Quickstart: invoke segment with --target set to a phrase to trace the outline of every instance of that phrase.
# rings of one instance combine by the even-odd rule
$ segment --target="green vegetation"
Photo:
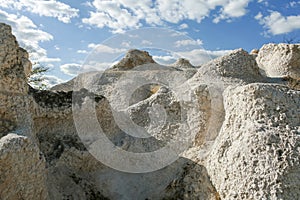
[[[45,77],[43,75],[50,70],[49,69],[49,68],[44,66],[37,62],[33,64],[33,67],[29,78],[28,79],[28,83],[35,88],[42,90],[48,89],[50,87],[43,81],[45,81]]]

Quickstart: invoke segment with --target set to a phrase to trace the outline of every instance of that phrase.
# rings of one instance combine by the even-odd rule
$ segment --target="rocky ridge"
[[[27,52],[20,48],[8,25],[0,24],[0,87],[0,199],[231,199],[300,199],[300,111],[299,70],[300,44],[268,44],[250,54],[240,48],[224,56],[211,61],[198,68],[191,66],[187,60],[182,59],[170,67],[172,71],[165,71],[160,78],[166,82],[176,80],[178,71],[182,74],[189,87],[180,87],[177,91],[183,96],[191,96],[194,106],[187,106],[185,101],[178,100],[171,87],[152,84],[144,86],[133,92],[129,100],[124,97],[129,90],[117,92],[119,82],[127,71],[134,71],[136,66],[151,65],[150,69],[139,73],[151,78],[157,76],[157,71],[151,69],[157,65],[146,51],[131,50],[120,62],[103,74],[92,73],[82,74],[70,82],[54,88],[50,91],[37,91],[26,84],[31,66]],[[95,103],[95,113],[99,123],[109,139],[119,148],[132,152],[150,152],[160,148],[169,140],[181,136],[178,126],[190,127],[190,134],[194,136],[194,141],[178,160],[160,170],[148,173],[129,173],[121,172],[106,166],[100,162],[87,150],[88,146],[83,144],[76,130],[75,108],[83,108],[89,100]],[[138,139],[127,134],[114,119],[114,107],[122,107],[125,100],[129,102],[125,111],[130,113],[130,118],[138,125],[145,128],[151,135],[150,139]],[[157,132],[154,125],[159,117],[152,116],[149,110],[159,104],[163,106],[168,117],[163,127]],[[82,121],[90,122],[90,112],[85,112]],[[100,86],[92,91],[87,90],[90,83]],[[79,89],[73,86],[77,83],[81,84]],[[109,98],[118,97],[116,101]]]

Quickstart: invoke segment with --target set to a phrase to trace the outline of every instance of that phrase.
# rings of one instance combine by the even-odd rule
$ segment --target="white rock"
[[[298,199],[300,196],[300,156],[300,136],[298,131],[300,124],[299,116],[300,104],[300,92],[293,93],[286,87],[278,85],[254,84],[233,88],[228,88],[225,93],[225,105],[226,117],[219,135],[216,140],[206,164],[207,169],[213,183],[220,195],[221,199]]]
[[[256,59],[259,67],[265,72],[266,76],[273,77],[284,77],[289,76],[295,79],[300,79],[300,44],[286,44],[280,43],[282,44],[265,44],[259,51],[258,55]]]
[[[30,139],[26,137],[13,134],[8,134],[0,139],[0,200],[21,199],[48,199],[48,191],[46,181],[46,174],[45,161],[38,148]]]

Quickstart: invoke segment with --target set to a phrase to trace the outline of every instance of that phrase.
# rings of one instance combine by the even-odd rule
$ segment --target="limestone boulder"
[[[260,73],[256,62],[254,57],[244,50],[242,49],[237,49],[232,51],[228,54],[221,57],[215,59],[202,66],[195,75],[191,78],[190,82],[204,82],[217,85],[220,84],[230,85],[235,84],[245,84],[255,82],[261,82],[265,80]]]
[[[286,77],[288,76],[299,81],[300,77],[300,44],[283,44],[285,43],[277,44],[270,44],[266,44],[262,46],[258,53],[256,60],[259,67],[265,72],[266,76],[273,77]]]
[[[48,199],[48,190],[46,180],[46,175],[45,160],[40,151],[37,145],[33,143],[30,138],[24,136],[20,136],[15,134],[8,134],[0,139],[0,199],[4,200],[31,199]]]
[[[299,155],[300,145],[300,122],[299,118],[300,102],[300,94],[299,92],[280,85],[260,84],[255,83],[244,86],[240,86],[235,88],[228,88],[224,95],[225,108],[226,114],[224,123],[211,151],[208,159],[205,165],[213,183],[220,195],[221,199],[298,199],[300,196],[300,159]]]

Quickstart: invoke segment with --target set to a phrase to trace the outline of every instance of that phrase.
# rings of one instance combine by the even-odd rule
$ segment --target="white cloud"
[[[294,7],[298,4],[296,3],[298,2],[293,1],[289,2],[289,3],[287,7]]]
[[[78,17],[78,14],[79,10],[71,7],[68,5],[59,1],[53,0],[47,0],[49,1],[43,0],[0,0],[0,7],[11,9],[21,10],[25,10],[32,13],[37,14],[41,16],[52,17],[56,18],[60,21],[64,23],[70,23],[71,19],[75,17]]]
[[[180,57],[188,59],[194,66],[197,66],[205,63],[211,60],[229,53],[232,50],[222,50],[212,51],[201,49],[195,49],[191,51],[180,52],[176,52]]]
[[[213,21],[214,23],[218,23],[222,20],[229,20],[233,18],[238,18],[244,16],[247,12],[246,8],[247,8],[250,1],[251,0],[231,0],[222,7],[219,16],[216,17]]]
[[[123,53],[127,50],[126,49],[114,48],[103,44],[99,44],[91,43],[89,45],[88,43],[88,48],[94,49],[98,53],[106,53],[110,54]],[[128,44],[123,44],[122,42],[122,46],[125,45],[130,45]]]
[[[85,50],[77,50],[77,53],[82,54],[88,54],[89,52]]]
[[[174,63],[179,58],[184,58],[189,60],[194,66],[198,66],[208,62],[211,60],[221,56],[223,56],[231,52],[233,50],[217,50],[213,51],[202,49],[197,48],[190,51],[184,51],[172,52],[171,55],[157,55],[153,56],[153,59],[160,64],[164,64],[166,65]]]
[[[175,46],[177,47],[188,46],[195,46],[199,45],[198,46],[203,44],[204,43],[200,40],[199,39],[195,40],[180,40],[175,42]]]
[[[286,3],[286,7],[287,9],[291,8],[296,9],[298,7],[300,7],[300,1],[291,1]]]
[[[266,0],[258,0],[257,2],[262,4],[267,7],[269,6],[269,2]]]
[[[166,56],[153,56],[153,58],[157,63],[165,65],[171,64],[175,62],[177,60],[176,57],[172,56],[168,56],[170,55]]]
[[[89,1],[87,1],[81,4],[84,6],[89,7],[93,7],[92,3]]]
[[[199,23],[205,18],[209,16],[212,10],[220,9],[219,14],[214,21],[218,22],[221,20],[227,20],[243,16],[247,13],[246,9],[250,0],[215,0],[211,1],[199,0],[145,0],[141,1],[131,0],[108,0],[104,1],[100,0],[93,0],[92,4],[94,9],[87,18],[82,19],[83,23],[101,28],[106,27],[110,28],[113,32],[117,32],[121,33],[125,30],[141,27],[143,23],[150,25],[162,25],[166,23],[178,23],[184,20],[193,20]],[[188,28],[186,24],[182,24],[179,28],[180,29]]]
[[[263,16],[261,12],[259,12],[255,17],[256,20],[261,20]]]
[[[182,24],[178,27],[180,31],[181,30],[186,29],[189,27],[188,24],[184,23]]]
[[[97,44],[93,43],[89,43],[91,44],[88,44],[88,48],[89,48],[93,49],[97,47]]]
[[[53,65],[49,63],[58,62],[62,61],[61,60],[60,58],[49,58],[45,56],[40,56],[42,57],[36,57],[35,60],[40,63],[47,63],[47,65]],[[36,55],[40,55],[40,53],[38,52],[35,53]]]
[[[109,68],[111,68],[111,67],[119,62],[119,59],[118,61],[110,62],[102,62],[101,60],[101,62],[94,60],[90,60],[86,62],[81,66],[81,67],[79,71],[77,71],[77,74],[86,73],[88,72],[103,71]]]
[[[10,14],[4,11],[0,10],[0,21],[7,24],[11,25],[13,34],[15,35],[20,45],[24,48],[29,52],[30,58],[33,63],[36,62],[45,63],[54,62],[58,62],[61,60],[58,58],[49,58],[47,54],[47,51],[39,45],[39,43],[45,41],[49,41],[53,39],[52,35],[46,32],[39,29],[32,21],[32,20],[25,16],[21,15]]]
[[[117,33],[123,32],[123,29],[132,28],[136,28],[140,27],[139,19],[135,16],[130,13],[129,10],[121,8],[117,3],[118,2],[109,1],[105,1],[95,0],[94,2],[93,0],[93,5],[96,9],[98,11],[94,12],[90,12],[90,16],[91,17],[82,19],[83,23],[88,23],[86,24],[94,25],[99,28],[103,28],[105,26],[111,28],[115,32],[119,32]],[[136,3],[137,6],[140,3]]]
[[[122,47],[129,48],[131,47],[131,42],[129,41],[123,41],[121,44]]]
[[[52,75],[41,75],[43,76],[39,76],[37,77],[42,78],[42,81],[34,83],[30,83],[31,86],[35,88],[43,88],[47,89],[53,87],[55,85],[65,82],[65,80],[61,79],[56,76]]]
[[[185,19],[195,20],[195,21],[199,22],[209,15],[210,11],[215,8],[214,7],[210,7],[211,3],[207,1],[191,0],[157,0],[156,2],[157,4],[158,12],[161,18],[166,21],[169,22],[173,23],[177,23]]]
[[[280,13],[276,11],[271,11],[270,15],[264,17],[260,12],[257,16],[256,14],[255,20],[256,18],[262,26],[263,25],[266,30],[267,34],[277,35],[291,32],[295,30],[300,29],[300,15],[294,16],[284,16]]]
[[[147,45],[151,46],[153,43],[150,41],[146,40],[142,40],[142,44],[141,42],[142,45]]]
[[[60,70],[65,74],[71,76],[77,76],[78,74],[93,71],[101,71],[111,67],[119,61],[113,62],[101,62],[90,60],[89,61],[81,65],[82,64],[74,63],[68,63],[60,66]]]
[[[60,84],[66,81],[64,80],[59,78],[53,75],[44,75],[44,77],[43,75],[44,79],[41,83],[47,86],[48,87],[53,87],[55,85]]]
[[[60,70],[65,74],[70,76],[74,76],[78,75],[78,74],[82,69],[82,65],[75,63],[68,63],[70,64],[65,64],[60,66]]]

